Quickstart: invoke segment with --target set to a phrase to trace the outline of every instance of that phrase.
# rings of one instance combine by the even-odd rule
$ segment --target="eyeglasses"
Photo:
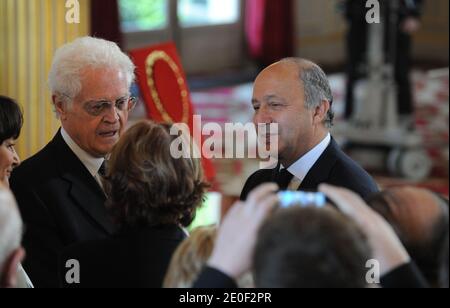
[[[83,108],[89,115],[97,117],[98,116],[107,114],[113,107],[122,112],[132,110],[136,106],[137,100],[135,97],[124,97],[112,102],[104,100],[98,101],[91,101],[84,104]]]

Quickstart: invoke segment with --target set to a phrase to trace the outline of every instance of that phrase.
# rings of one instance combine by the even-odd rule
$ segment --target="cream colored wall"
[[[64,0],[0,0],[0,93],[14,98],[21,104],[24,112],[25,122],[17,148],[19,154],[23,160],[34,154],[40,149],[51,139],[60,125],[53,114],[50,95],[47,85],[47,78],[54,52],[60,46],[72,40],[77,37],[86,35],[90,33],[89,18],[89,0],[79,0],[80,6],[80,24],[69,24],[65,22],[66,9]]]
[[[340,0],[295,0],[295,19],[296,39],[295,43],[297,56],[308,58],[324,65],[336,66],[341,65],[345,62],[345,35],[347,26],[345,21],[337,9],[337,4]],[[448,63],[449,29],[449,21],[448,17],[449,7],[449,0],[426,0],[422,20],[422,28],[414,37],[414,46],[413,50],[414,60],[424,62]]]
[[[346,26],[344,21],[340,15],[336,10],[336,1],[332,0],[296,0],[295,3],[295,44],[297,56],[313,60],[321,65],[336,65],[344,62],[345,58],[344,37]]]
[[[415,36],[414,57],[419,60],[431,61],[435,60],[449,63],[448,62],[449,58],[449,0],[427,0],[425,3],[424,14],[422,18],[423,27]]]

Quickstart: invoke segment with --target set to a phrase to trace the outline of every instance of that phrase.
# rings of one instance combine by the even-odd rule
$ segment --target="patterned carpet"
[[[449,69],[424,72],[418,71],[413,72],[414,93],[416,109],[416,127],[424,139],[424,146],[433,162],[433,170],[429,179],[421,181],[410,181],[403,179],[390,177],[384,170],[370,170],[381,187],[386,187],[402,185],[411,185],[424,187],[449,196],[449,174],[448,170],[449,160]],[[251,121],[253,111],[250,104],[252,93],[252,84],[243,84],[238,86],[212,89],[204,91],[196,91],[191,94],[197,114],[202,115],[203,124],[211,122],[222,124],[229,122],[241,122],[245,123]],[[231,195],[238,194],[245,180],[257,167],[257,163],[250,161],[217,160],[213,161],[218,171],[218,179],[224,192]],[[344,107],[344,94],[345,76],[340,74],[330,76],[330,81],[335,98],[334,107],[337,121],[341,121]]]

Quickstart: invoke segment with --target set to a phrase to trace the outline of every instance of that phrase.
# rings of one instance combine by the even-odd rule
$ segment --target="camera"
[[[310,206],[321,208],[325,206],[327,202],[326,197],[323,193],[317,192],[293,191],[282,191],[278,193],[280,208],[288,208],[294,206],[299,206],[303,207]]]

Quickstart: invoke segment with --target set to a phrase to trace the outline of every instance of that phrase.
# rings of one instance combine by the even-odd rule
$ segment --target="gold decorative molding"
[[[146,65],[147,83],[149,87],[154,103],[157,109],[163,118],[164,122],[171,123],[176,123],[166,110],[163,105],[160,98],[159,94],[156,88],[156,84],[154,76],[154,67],[157,61],[163,61],[167,63],[176,77],[180,92],[182,104],[183,111],[182,112],[182,123],[188,124],[189,118],[189,111],[190,105],[188,97],[188,90],[180,69],[173,59],[164,51],[154,51],[146,58]]]

